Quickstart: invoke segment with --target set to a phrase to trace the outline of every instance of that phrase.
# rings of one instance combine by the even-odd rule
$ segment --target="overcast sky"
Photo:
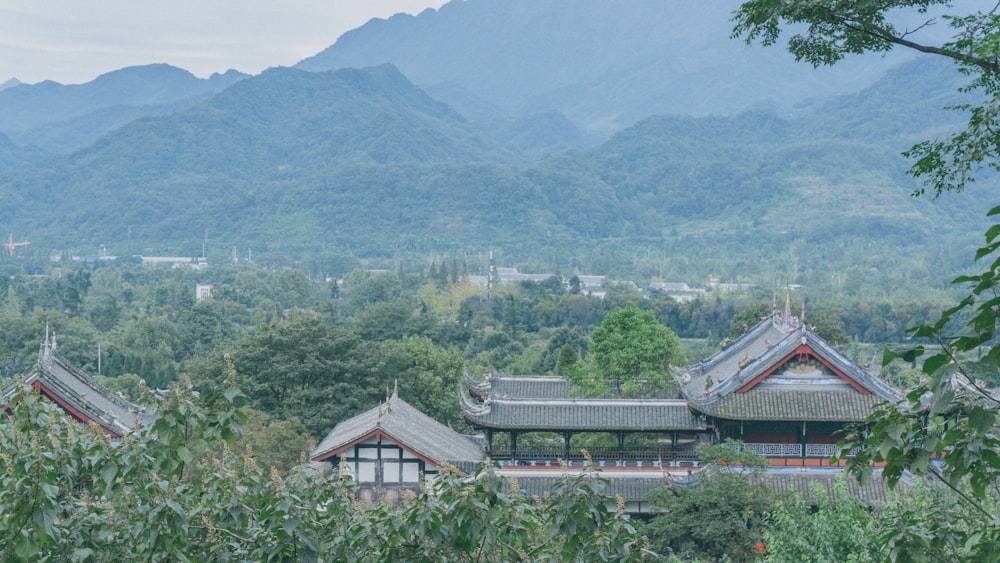
[[[233,68],[253,75],[271,66],[289,66],[332,45],[340,35],[376,17],[385,18],[400,12],[415,14],[427,8],[439,8],[446,0],[0,0],[0,84],[13,77],[28,83],[52,80],[66,84],[87,82],[101,74],[127,66],[166,63],[188,70],[201,78]]]

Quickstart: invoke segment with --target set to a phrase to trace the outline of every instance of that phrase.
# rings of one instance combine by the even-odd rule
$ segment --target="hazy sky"
[[[332,45],[341,34],[376,17],[385,18],[400,12],[415,14],[429,7],[439,8],[446,0],[0,0],[0,84],[12,77],[31,84],[48,79],[66,84],[87,82],[101,74],[127,66],[166,63],[189,70],[200,78],[232,68],[254,74],[273,66],[289,66]]]

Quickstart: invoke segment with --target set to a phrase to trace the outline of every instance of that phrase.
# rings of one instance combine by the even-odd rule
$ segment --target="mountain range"
[[[0,90],[0,131],[18,144],[35,146],[51,152],[69,152],[89,145],[101,135],[140,117],[172,113],[215,94],[248,76],[232,70],[206,79],[199,79],[189,72],[166,64],[129,67],[102,75],[90,82],[78,85],[64,85],[49,81],[31,85],[8,81]]]
[[[873,65],[864,88],[816,97],[816,76],[781,100],[747,84],[734,72],[731,86],[714,73],[698,100],[717,100],[717,112],[682,102],[701,70],[720,67],[694,60],[702,51],[681,52],[678,44],[729,45],[725,10],[713,4],[698,11],[681,2],[625,2],[630,9],[608,10],[615,3],[580,1],[572,17],[555,18],[551,2],[467,0],[421,14],[371,22],[295,68],[275,68],[252,77],[231,73],[202,80],[166,65],[124,69],[82,86],[22,85],[0,90],[0,107],[23,108],[0,116],[0,228],[32,239],[31,251],[95,252],[102,245],[115,254],[199,254],[206,242],[210,253],[226,257],[233,246],[295,260],[350,254],[380,265],[496,250],[498,258],[524,268],[695,280],[713,273],[731,279],[761,279],[769,275],[816,284],[848,272],[850,281],[893,274],[889,284],[941,278],[967,264],[968,249],[981,234],[993,180],[987,178],[968,193],[934,200],[909,197],[917,187],[898,153],[914,142],[961,125],[961,114],[940,109],[955,102],[962,77],[948,64],[925,57],[880,70]],[[601,44],[622,35],[630,41],[582,54],[592,65],[567,60],[573,35]],[[718,18],[695,32],[690,24],[660,30],[674,43],[651,39],[655,22],[699,16]],[[414,53],[426,70],[382,59],[385,52]],[[788,56],[779,50],[737,48],[773,62]],[[666,67],[695,71],[675,73],[654,89],[651,78]],[[369,52],[377,65],[355,69],[348,62]],[[630,59],[637,35],[654,45]],[[661,100],[662,113],[638,100]],[[608,95],[616,80],[615,59],[621,96]],[[481,70],[466,68],[477,57],[476,36]],[[729,104],[741,89],[754,94]],[[568,66],[559,76],[542,67]],[[520,57],[524,79],[514,84]],[[552,49],[540,38],[548,27]],[[529,62],[523,44],[535,49]],[[429,71],[437,56],[441,71]]]
[[[417,85],[476,121],[500,115],[559,112],[585,131],[602,138],[652,114],[731,115],[750,109],[769,108],[783,113],[816,99],[858,91],[878,79],[886,70],[913,56],[901,51],[886,57],[857,57],[835,67],[816,69],[796,62],[781,49],[759,49],[730,38],[732,12],[741,4],[737,1],[689,2],[674,0],[574,0],[506,0],[502,2],[456,0],[414,16],[401,14],[385,20],[377,19],[340,37],[331,47],[298,63],[297,68],[315,71],[393,63]]]

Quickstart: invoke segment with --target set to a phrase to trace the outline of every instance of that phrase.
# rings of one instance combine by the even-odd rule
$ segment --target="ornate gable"
[[[875,376],[853,362],[810,330],[808,326],[770,318],[761,323],[782,334],[781,338],[763,348],[749,343],[735,342],[732,347],[752,353],[718,354],[725,360],[699,364],[689,372],[683,391],[694,410],[712,417],[734,420],[783,421],[860,421],[865,419],[878,402],[898,400],[901,395]],[[758,342],[765,329],[759,326],[744,337]]]
[[[787,356],[777,361],[759,375],[738,389],[735,393],[745,393],[753,389],[787,389],[798,387],[804,391],[813,390],[845,389],[849,387],[862,394],[870,394],[871,392],[818,353],[807,343],[803,343]]]

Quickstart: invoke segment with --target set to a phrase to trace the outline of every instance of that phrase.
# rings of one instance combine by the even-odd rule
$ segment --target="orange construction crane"
[[[9,236],[8,242],[2,244],[3,247],[8,249],[10,256],[14,256],[15,248],[21,246],[26,246],[31,243],[27,241],[20,241],[14,242],[12,232]]]

